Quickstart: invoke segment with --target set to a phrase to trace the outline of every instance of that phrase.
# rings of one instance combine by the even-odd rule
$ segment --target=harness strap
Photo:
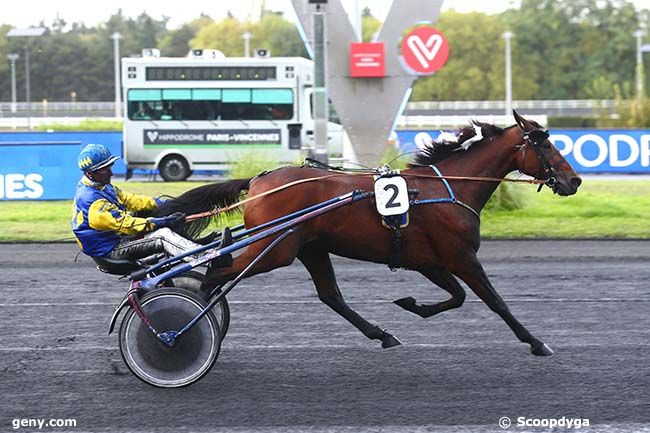
[[[449,203],[456,204],[460,206],[465,208],[473,213],[476,217],[480,219],[480,214],[469,205],[457,199],[447,179],[454,179],[454,176],[443,176],[439,169],[435,165],[431,165],[431,167],[438,175],[434,177],[441,179],[447,190],[449,197],[447,198],[443,198],[423,199],[421,200],[415,199],[410,202],[413,206],[414,205],[437,203]]]

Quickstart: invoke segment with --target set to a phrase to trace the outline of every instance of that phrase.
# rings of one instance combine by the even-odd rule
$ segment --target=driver
[[[125,192],[110,183],[113,174],[111,168],[117,159],[105,146],[98,144],[89,144],[79,153],[78,166],[84,174],[78,184],[73,205],[72,229],[77,239],[77,243],[85,254],[92,257],[98,256],[114,259],[139,259],[163,252],[171,256],[178,255],[190,249],[198,248],[200,245],[177,234],[171,228],[183,223],[186,215],[180,212],[157,218],[145,218],[134,216],[135,212],[150,212],[162,203],[161,199]],[[188,261],[196,257],[190,256],[184,259]]]

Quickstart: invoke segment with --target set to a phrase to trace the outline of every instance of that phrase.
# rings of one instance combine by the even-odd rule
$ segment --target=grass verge
[[[514,185],[523,201],[523,207],[511,210],[486,208],[482,213],[481,231],[484,238],[641,238],[650,239],[650,225],[646,219],[650,212],[650,181],[612,180],[603,181],[586,179],[575,197],[557,197],[546,188],[537,195],[535,186],[523,185]],[[71,214],[71,201],[26,202],[0,202],[0,241],[37,241],[72,240],[69,221]],[[165,195],[177,195],[186,190],[202,185],[198,182],[167,183],[139,182],[115,182],[127,191],[154,196]],[[236,224],[239,218],[229,219],[228,224]]]

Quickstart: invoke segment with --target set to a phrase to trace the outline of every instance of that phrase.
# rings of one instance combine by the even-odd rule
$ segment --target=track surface
[[[588,418],[592,426],[582,431],[650,431],[650,242],[622,241],[484,241],[480,255],[493,283],[518,319],[557,352],[552,358],[534,358],[496,315],[470,292],[464,307],[424,320],[395,306],[391,301],[410,294],[420,301],[442,301],[447,295],[414,272],[389,273],[386,267],[335,258],[340,286],[351,306],[369,319],[392,331],[404,345],[383,351],[378,342],[368,340],[318,300],[305,270],[298,264],[244,281],[231,295],[232,323],[215,368],[200,382],[186,389],[161,390],[142,383],[128,372],[118,352],[116,335],[107,336],[107,324],[115,305],[125,292],[126,284],[95,270],[89,259],[81,256],[75,264],[76,246],[71,244],[29,245],[0,245],[0,272],[3,297],[0,303],[0,432],[11,431],[12,418],[75,418],[78,426],[70,431],[150,432],[195,431],[271,431],[292,432],[341,431],[450,432],[503,431],[496,425],[501,416],[539,418]],[[527,431],[512,425],[510,431]],[[528,431],[549,431],[530,427]]]

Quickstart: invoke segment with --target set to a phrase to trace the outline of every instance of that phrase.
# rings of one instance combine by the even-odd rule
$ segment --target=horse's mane
[[[183,212],[188,215],[210,211],[216,208],[222,208],[237,202],[239,198],[241,191],[248,189],[249,184],[251,179],[240,179],[231,181],[204,185],[185,192],[177,197],[166,197],[167,199],[152,212],[150,216],[164,216],[169,215],[175,212]],[[175,229],[179,234],[192,239],[196,238],[209,224],[212,218],[200,218]],[[236,209],[230,212],[237,212]]]
[[[462,145],[468,140],[476,135],[474,127],[480,127],[483,135],[483,139],[472,145],[475,146],[485,142],[488,139],[503,134],[506,129],[501,128],[497,126],[473,120],[469,126],[459,129],[458,140],[454,141],[444,140],[440,142],[435,141],[430,145],[421,150],[414,156],[413,160],[409,165],[410,168],[421,166],[427,166],[438,163],[451,155],[455,152],[464,148]]]

